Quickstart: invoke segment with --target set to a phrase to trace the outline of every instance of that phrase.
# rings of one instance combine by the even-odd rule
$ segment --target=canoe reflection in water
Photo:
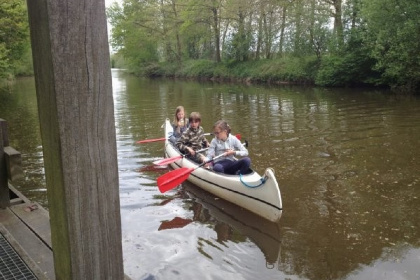
[[[184,203],[192,205],[187,208],[193,211],[193,218],[188,218],[176,217],[169,221],[162,221],[158,230],[162,230],[185,227],[193,222],[198,222],[208,226],[212,226],[217,235],[217,242],[226,246],[225,242],[230,241],[237,243],[244,242],[251,240],[262,252],[265,256],[268,268],[274,268],[274,264],[278,262],[281,247],[279,223],[273,223],[251,212],[224,200],[220,199],[209,193],[188,182],[184,182],[176,195],[184,199]]]

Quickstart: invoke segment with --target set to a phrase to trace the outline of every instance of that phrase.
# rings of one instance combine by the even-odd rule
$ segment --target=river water
[[[353,89],[328,89],[297,87],[274,87],[259,85],[218,84],[206,82],[140,79],[118,70],[112,70],[118,155],[124,261],[125,273],[133,279],[314,279],[420,279],[420,273],[420,202],[420,99],[381,91]],[[261,174],[267,167],[273,167],[281,189],[284,211],[279,223],[272,223],[209,194],[188,183],[163,195],[157,189],[156,178],[167,172],[167,168],[154,168],[152,162],[163,157],[163,143],[134,144],[139,140],[163,137],[162,125],[166,117],[171,118],[177,105],[183,105],[188,112],[198,111],[202,114],[204,130],[210,132],[213,123],[222,117],[230,123],[233,132],[249,142],[249,150],[253,168]],[[16,80],[9,90],[0,92],[0,118],[8,120],[11,146],[22,152],[25,178],[14,185],[29,198],[48,208],[34,82],[32,77]]]

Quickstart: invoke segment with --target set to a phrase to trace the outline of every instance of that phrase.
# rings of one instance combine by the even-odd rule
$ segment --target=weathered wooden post
[[[8,125],[6,121],[0,118],[0,208],[5,208],[10,206],[10,193],[8,184],[9,180],[12,181],[19,179],[23,176],[23,172],[21,164],[21,154],[13,148],[9,146],[8,131]]]
[[[57,279],[124,279],[122,255],[118,173],[115,129],[108,42],[104,0],[27,0],[28,7],[38,104],[51,226],[51,233],[56,275]]]
[[[8,184],[7,172],[6,165],[4,149],[5,141],[4,139],[8,139],[6,138],[8,137],[4,136],[4,131],[6,128],[7,123],[5,121],[1,120],[0,121],[0,208],[5,208],[9,206],[10,202],[10,198]]]

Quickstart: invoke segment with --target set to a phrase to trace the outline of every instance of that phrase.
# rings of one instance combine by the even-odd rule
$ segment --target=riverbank
[[[315,85],[315,80],[313,75],[308,67],[317,62],[306,60],[291,59],[279,61],[265,60],[227,63],[223,62],[219,63],[207,60],[191,60],[183,62],[181,66],[177,63],[150,63],[140,68],[128,70],[132,73],[136,75],[151,77],[171,77],[195,79],[203,80],[203,79],[221,82],[244,82],[249,83],[251,82],[281,84],[292,84]]]
[[[390,86],[382,83],[378,80],[380,73],[370,70],[374,62],[366,62],[355,68],[350,71],[347,67],[348,61],[342,60],[338,61],[338,57],[331,57],[320,59],[314,56],[310,57],[287,57],[276,59],[266,59],[238,62],[216,62],[208,60],[188,60],[181,63],[175,62],[166,62],[158,63],[152,62],[134,67],[128,67],[128,71],[138,76],[157,77],[170,77],[203,80],[210,80],[220,82],[262,83],[282,85],[310,85],[326,87],[371,87],[390,88]],[[113,64],[116,68],[125,66],[123,61],[120,67],[121,60],[114,56],[113,59]]]

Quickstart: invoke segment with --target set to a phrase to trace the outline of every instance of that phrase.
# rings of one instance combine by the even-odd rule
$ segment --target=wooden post
[[[7,174],[6,163],[4,149],[4,145],[7,140],[7,124],[4,120],[0,119],[0,208],[5,208],[9,206],[10,204],[10,199]]]
[[[8,131],[8,125],[6,120],[0,119],[0,208],[5,208],[10,206],[10,193],[8,183],[9,180],[12,181],[19,179],[23,177],[23,172],[21,162],[21,154],[13,148],[9,146]]]
[[[13,182],[19,179],[23,178],[22,162],[21,157],[21,153],[14,149],[13,147],[7,146],[8,147],[4,147],[5,159],[6,162],[7,176],[10,181]]]
[[[37,96],[43,150],[55,267],[56,279],[124,279],[122,254],[118,172],[115,129],[109,52],[104,0],[27,0]]]
[[[4,147],[9,146],[8,129],[8,124],[6,120],[2,119],[0,119],[0,128],[2,135],[2,137],[0,137],[0,141],[2,141],[3,148]]]

